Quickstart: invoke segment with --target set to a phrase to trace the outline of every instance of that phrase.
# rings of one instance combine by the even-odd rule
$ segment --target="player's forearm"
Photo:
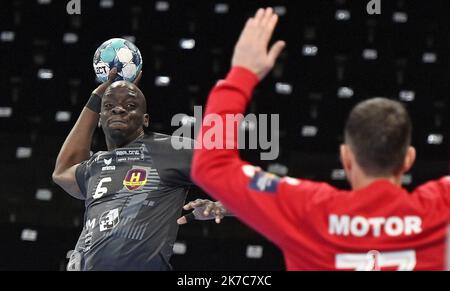
[[[88,102],[82,111],[76,123],[69,134],[64,143],[57,158],[54,172],[53,173],[53,177],[63,173],[64,171],[77,164],[88,159],[92,140],[92,137],[99,120],[99,114],[101,107],[101,99],[106,89],[110,86],[117,75],[117,69],[113,68],[109,73],[107,82],[101,84],[94,90]],[[138,76],[137,82],[140,78]]]
[[[220,82],[212,91],[208,99],[205,114],[205,120],[209,114],[216,114],[220,116],[223,124],[223,135],[215,138],[218,139],[223,139],[223,146],[228,143],[227,148],[232,145],[231,149],[223,149],[214,147],[208,150],[203,143],[201,148],[195,150],[193,159],[192,170],[192,178],[199,186],[210,189],[217,187],[216,178],[226,173],[232,173],[235,169],[236,164],[243,163],[240,159],[237,147],[237,141],[236,126],[226,125],[226,114],[234,115],[241,114],[245,111],[247,105],[250,100],[253,89],[258,82],[257,76],[246,69],[234,67],[230,72],[225,80]],[[201,132],[197,140],[198,144],[204,142],[203,135],[212,128],[204,122],[202,126]],[[218,188],[213,192],[222,192]],[[228,169],[234,169],[229,172]]]
[[[205,116],[209,114],[218,114],[225,117],[226,114],[230,114],[234,115],[245,112],[247,105],[251,99],[254,87],[258,84],[259,81],[256,75],[247,69],[242,67],[233,67],[228,74],[225,80],[219,81],[210,94],[206,107]]]
[[[57,175],[63,172],[72,166],[77,164],[89,158],[92,139],[92,137],[99,120],[99,114],[85,107],[81,113],[77,121],[65,141],[58,155],[54,171],[54,175]]]
[[[280,208],[279,202],[275,195],[264,195],[252,193],[250,182],[257,169],[240,159],[237,144],[237,134],[229,135],[232,130],[236,132],[236,127],[228,124],[224,130],[223,135],[215,136],[216,140],[223,139],[232,143],[234,149],[205,148],[205,144],[194,152],[192,171],[192,177],[195,183],[213,198],[218,200],[226,206],[226,211],[230,216],[234,214],[246,223],[279,245],[284,245],[285,234],[279,234],[287,220]],[[258,80],[255,74],[246,70],[233,68],[225,81],[218,84],[212,91],[209,97],[205,114],[205,118],[210,114],[218,114],[225,126],[226,114],[243,114],[251,98],[252,92]],[[197,139],[197,143],[206,142],[201,134],[210,130],[206,122],[202,123],[202,132]]]

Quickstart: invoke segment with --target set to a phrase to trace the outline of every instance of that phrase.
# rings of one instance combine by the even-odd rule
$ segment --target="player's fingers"
[[[250,26],[254,24],[254,18],[248,18],[246,23],[244,27],[244,31],[248,29],[249,27]]]
[[[190,203],[192,203],[192,207],[195,208],[201,207],[205,205],[203,204],[205,204],[207,200],[199,199],[197,199],[192,202]]]
[[[183,207],[184,210],[188,210],[203,206],[204,205],[206,200],[201,199],[197,199],[193,201],[191,201],[184,206]]]
[[[240,39],[242,39],[242,35],[246,35],[246,34],[250,33],[250,32],[255,26],[254,27],[255,22],[254,18],[249,18],[246,23],[243,30],[242,31],[240,37]]]
[[[254,19],[255,24],[259,24],[261,22],[262,18],[264,15],[265,10],[263,8],[259,8],[256,13],[253,19]]]
[[[276,14],[272,14],[267,24],[264,28],[263,34],[262,34],[264,38],[264,41],[268,43],[270,40],[273,34],[273,32],[275,28],[278,21],[278,15]]]
[[[213,215],[218,216],[222,216],[223,214],[223,209],[220,207],[216,206],[213,210],[213,212],[212,210]]]
[[[112,69],[111,69],[108,75],[108,82],[111,83],[112,83],[117,76],[117,68],[115,67]]]
[[[182,217],[181,217],[177,219],[177,223],[178,225],[182,225],[187,223],[187,220],[185,216],[184,216]]]
[[[141,79],[142,75],[143,72],[141,70],[137,77],[134,81],[133,83],[137,86],[139,83]]]
[[[190,213],[185,215],[186,216],[180,217],[177,221],[177,222],[179,225],[188,223],[196,219],[196,218],[193,212]]]
[[[268,56],[272,63],[275,63],[276,59],[277,59],[281,52],[284,48],[286,44],[284,41],[278,41],[274,44],[273,44],[268,54]]]
[[[192,202],[190,202],[185,205],[183,207],[184,210],[189,210],[194,208],[192,204],[194,203]]]
[[[267,26],[270,20],[273,15],[273,9],[270,7],[269,7],[265,9],[260,23],[263,27]]]
[[[210,216],[209,215],[213,209],[214,205],[214,203],[211,203],[207,205],[203,213],[205,217],[206,216]]]
[[[220,223],[224,216],[221,214],[217,214],[216,212],[215,220],[216,224],[220,224]]]

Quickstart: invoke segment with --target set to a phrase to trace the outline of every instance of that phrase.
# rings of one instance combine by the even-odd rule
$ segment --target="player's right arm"
[[[99,114],[85,107],[79,117],[77,121],[65,141],[58,155],[52,177],[54,182],[64,189],[68,193],[74,197],[80,199],[84,199],[84,198],[77,183],[75,173],[79,163],[90,158],[90,148],[94,131],[99,119]]]
[[[74,197],[80,199],[85,199],[84,195],[82,194],[77,182],[75,173],[77,168],[81,162],[89,159],[90,155],[90,149],[93,135],[99,120],[99,113],[95,112],[87,107],[84,107],[77,121],[65,141],[58,155],[52,177],[53,181],[61,187],[68,193]],[[117,74],[117,69],[112,69],[109,76],[108,81],[102,84],[94,90],[92,94],[102,97],[105,91],[115,78]]]

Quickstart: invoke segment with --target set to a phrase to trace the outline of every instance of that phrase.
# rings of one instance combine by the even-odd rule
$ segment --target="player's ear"
[[[402,173],[408,172],[410,170],[414,163],[416,158],[416,151],[414,147],[410,146],[407,151],[406,155],[405,156],[404,163],[402,169]]]
[[[144,114],[144,127],[146,127],[146,129],[149,125],[150,119],[149,114]]]
[[[351,170],[352,166],[352,163],[350,155],[351,155],[349,146],[346,144],[341,144],[340,149],[340,154],[341,162],[345,170],[347,171]]]

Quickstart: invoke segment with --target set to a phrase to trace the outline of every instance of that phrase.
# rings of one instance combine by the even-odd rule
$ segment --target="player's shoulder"
[[[144,142],[150,146],[154,148],[158,148],[164,151],[169,151],[171,152],[183,150],[183,151],[192,151],[194,148],[195,140],[186,137],[170,135],[154,132],[146,134],[144,138]]]
[[[99,162],[101,159],[107,157],[104,155],[109,154],[109,152],[103,151],[99,151],[97,152],[92,154],[89,159],[85,161],[88,164],[86,165],[91,165],[91,164]]]
[[[151,147],[165,146],[170,143],[170,135],[160,133],[156,132],[149,132],[145,134],[143,139],[143,143]]]
[[[445,176],[439,179],[429,181],[417,187],[413,192],[413,194],[420,195],[425,195],[430,197],[434,195],[446,194],[450,194],[450,176]]]
[[[448,211],[450,207],[450,177],[446,176],[439,179],[433,180],[425,183],[417,187],[411,194],[411,199],[419,206],[423,209],[424,213],[431,214],[439,213],[439,215],[434,217],[441,217],[441,214],[448,219]]]
[[[156,132],[150,132],[145,134],[144,141],[154,142],[161,143],[172,143],[174,140],[183,142],[184,143],[194,144],[194,140],[190,138],[186,137],[170,135],[165,134]]]
[[[163,142],[167,140],[170,136],[166,134],[155,132],[147,132],[144,134],[143,141],[146,142]]]

